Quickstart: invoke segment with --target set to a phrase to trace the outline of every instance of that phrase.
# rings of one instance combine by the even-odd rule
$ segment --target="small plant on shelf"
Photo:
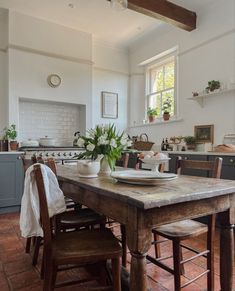
[[[194,136],[186,136],[185,135],[184,140],[186,144],[188,149],[190,150],[194,150],[196,146],[196,137]]]
[[[155,120],[157,116],[157,109],[155,108],[151,108],[149,107],[147,111],[147,114],[149,121],[150,122],[156,121]]]
[[[206,91],[207,93],[214,92],[216,90],[221,88],[221,86],[220,81],[219,81],[212,80],[208,82],[208,86],[206,87]]]
[[[16,126],[17,125],[13,124],[8,127],[6,127],[4,128],[5,134],[5,139],[7,139],[9,141],[11,150],[17,150],[18,146],[18,144],[16,140],[17,135]]]

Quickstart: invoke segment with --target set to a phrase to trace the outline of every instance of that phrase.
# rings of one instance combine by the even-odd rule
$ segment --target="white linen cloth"
[[[38,193],[35,177],[33,171],[34,164],[27,169],[25,174],[24,191],[21,203],[20,223],[21,235],[24,237],[40,236],[43,237],[43,232],[42,228],[40,224],[40,207]],[[49,167],[43,164],[39,164],[41,167],[45,190],[48,207],[49,217],[51,217],[57,214],[64,212],[66,208],[63,192],[61,190],[58,183],[57,177]]]

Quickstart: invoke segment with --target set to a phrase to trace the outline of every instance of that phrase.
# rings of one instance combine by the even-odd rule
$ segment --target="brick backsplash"
[[[55,138],[59,144],[63,143],[68,146],[70,142],[72,144],[74,132],[79,130],[79,105],[64,104],[44,102],[24,101],[20,100],[19,105],[19,140],[21,141],[29,139],[38,139],[46,136]]]

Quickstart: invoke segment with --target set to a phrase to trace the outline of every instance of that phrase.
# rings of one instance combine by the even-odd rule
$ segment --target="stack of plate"
[[[124,170],[126,171],[122,171],[112,172],[111,176],[116,179],[120,182],[132,184],[141,185],[157,185],[173,180],[177,178],[177,175],[172,173],[163,173],[147,171],[129,170]]]

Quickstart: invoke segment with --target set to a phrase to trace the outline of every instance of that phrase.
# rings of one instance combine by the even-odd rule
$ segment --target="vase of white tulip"
[[[97,126],[93,129],[89,130],[87,136],[82,136],[79,138],[77,143],[79,147],[84,147],[85,151],[78,155],[78,159],[85,159],[89,158],[92,160],[96,160],[99,155],[103,155],[101,162],[101,169],[100,174],[110,174],[113,169],[114,171],[116,160],[118,160],[121,156],[122,151],[126,149],[127,147],[131,146],[132,142],[129,138],[127,134],[123,132],[120,135],[117,131],[113,123],[112,125],[102,126]]]

